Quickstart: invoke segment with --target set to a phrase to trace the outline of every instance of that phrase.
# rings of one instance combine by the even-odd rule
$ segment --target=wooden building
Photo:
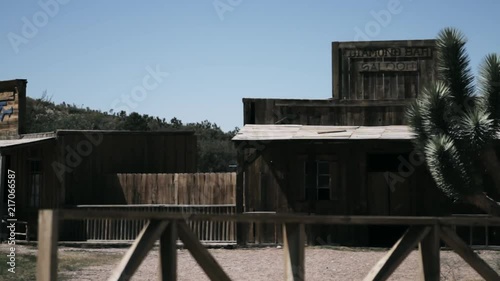
[[[436,78],[435,63],[435,42],[431,40],[406,41],[338,42],[332,43],[332,98],[320,100],[286,99],[243,99],[244,111],[244,126],[233,139],[238,150],[237,203],[237,212],[294,212],[308,214],[349,215],[381,215],[408,216],[441,215],[461,212],[470,213],[478,210],[454,204],[437,189],[425,165],[414,150],[412,143],[413,134],[405,124],[404,112],[407,105],[416,98],[423,86]],[[357,245],[381,245],[394,242],[404,228],[396,226],[392,229],[375,227],[350,227],[316,226],[307,230],[309,242],[315,244],[331,243]],[[266,242],[275,243],[281,240],[280,228],[272,225],[239,225],[238,239],[240,243]],[[500,243],[500,229],[487,229],[490,242]]]
[[[13,111],[0,122],[0,156],[0,177],[1,215],[4,220],[8,214],[7,204],[15,204],[15,219],[27,222],[32,234],[36,236],[37,213],[40,208],[59,208],[85,204],[118,204],[126,201],[122,189],[110,188],[106,183],[107,175],[121,173],[189,173],[196,172],[196,137],[193,131],[163,131],[155,132],[59,130],[51,133],[35,134],[23,134],[22,125],[18,124],[24,115],[24,107],[13,107]],[[0,82],[1,95],[6,96],[12,93],[15,100],[19,100],[19,106],[25,98],[26,79],[12,81]],[[15,172],[15,198],[9,201],[7,179],[9,170]],[[66,233],[63,227],[61,239],[71,238]],[[17,103],[10,100],[7,108],[11,108],[10,103]]]

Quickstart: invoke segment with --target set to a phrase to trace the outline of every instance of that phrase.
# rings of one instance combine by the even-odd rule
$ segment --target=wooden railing
[[[85,220],[86,240],[119,240],[117,241],[135,240],[140,232],[147,223],[147,219],[138,220],[101,218],[90,218]],[[87,211],[96,210],[105,212],[114,211],[160,212],[182,214],[199,214],[230,215],[235,214],[236,209],[235,205],[228,204],[222,205],[161,205],[141,204],[139,205],[80,205],[76,208]],[[236,243],[235,228],[235,223],[223,221],[189,221],[188,225],[195,234],[198,239],[204,243]]]
[[[500,217],[485,217],[480,219],[472,217],[405,217],[341,216],[314,216],[290,214],[198,214],[133,211],[115,211],[70,209],[68,210],[41,210],[39,217],[39,237],[37,260],[37,281],[52,281],[57,279],[57,254],[58,228],[61,220],[79,220],[93,218],[144,220],[149,221],[108,280],[130,280],[133,275],[156,241],[160,241],[159,254],[160,264],[158,280],[177,280],[177,256],[176,243],[179,238],[211,280],[231,280],[214,258],[200,242],[187,223],[193,221],[208,221],[249,223],[253,222],[266,223],[278,223],[282,225],[285,280],[305,280],[305,224],[369,225],[409,225],[406,232],[377,264],[373,267],[364,280],[387,280],[404,259],[418,246],[420,255],[421,280],[440,280],[440,241],[442,240],[459,255],[486,280],[500,280],[500,275],[475,253],[452,229],[451,225],[484,226],[500,226]]]

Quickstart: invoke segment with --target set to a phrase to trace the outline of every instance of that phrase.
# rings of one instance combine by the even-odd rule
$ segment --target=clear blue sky
[[[0,35],[0,80],[19,78],[28,79],[28,96],[40,97],[45,89],[53,100],[102,110],[125,109],[169,119],[176,117],[184,122],[195,122],[207,119],[227,130],[242,126],[242,97],[325,98],[331,97],[331,41],[357,41],[357,29],[367,33],[372,40],[420,39],[434,38],[441,28],[451,26],[460,28],[469,38],[469,51],[474,72],[484,55],[490,52],[500,53],[500,0],[469,1],[461,0],[434,1],[416,0],[338,1],[260,0],[184,0],[140,1],[112,0],[103,1],[85,0],[49,0],[27,1],[1,0]],[[149,79],[147,67],[164,72],[157,81]],[[383,10],[390,14],[390,19],[377,20],[376,14]],[[387,5],[398,3],[395,13]],[[40,3],[52,3],[47,10]]]

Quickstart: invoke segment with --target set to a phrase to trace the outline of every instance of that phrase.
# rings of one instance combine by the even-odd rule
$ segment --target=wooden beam
[[[244,155],[242,149],[237,149],[237,160],[238,166],[236,178],[236,213],[241,215],[244,211],[244,174],[247,166],[244,160]],[[236,240],[238,245],[245,245],[247,241],[246,235],[246,224],[242,223],[236,223]]]
[[[208,276],[210,280],[215,281],[229,281],[231,280],[221,267],[213,257],[208,251],[201,243],[196,236],[191,230],[184,220],[183,221],[178,222],[178,231],[179,237],[183,243],[185,248],[189,250],[189,251],[193,257]]]
[[[37,281],[53,281],[57,280],[57,246],[59,230],[59,210],[39,210],[38,231],[38,242],[37,265]]]
[[[283,247],[285,266],[285,281],[301,281],[305,280],[305,233],[304,224],[283,224],[283,235],[284,249]]]
[[[325,215],[319,216],[288,213],[266,214],[228,214],[172,213],[161,211],[110,210],[83,210],[77,209],[62,209],[59,213],[60,218],[65,220],[90,218],[134,220],[142,219],[171,220],[183,220],[188,219],[191,221],[226,221],[249,222],[276,223],[330,224],[347,225],[419,225],[424,226],[438,224],[442,225],[489,226],[500,226],[500,217],[464,217],[421,217],[399,216],[338,216]]]
[[[475,269],[478,274],[482,276],[486,280],[500,280],[500,277],[496,271],[494,270],[472,250],[450,227],[444,226],[440,228],[440,236],[443,241],[449,246],[468,263],[471,267]]]
[[[425,281],[440,281],[440,245],[439,226],[435,224],[431,229],[427,235],[423,238],[419,244],[420,261],[421,269],[421,273],[420,280]]]
[[[177,280],[177,225],[175,222],[171,222],[165,229],[163,233],[160,238],[159,260],[160,259],[158,280],[163,281],[170,281]]]
[[[132,276],[140,265],[157,240],[159,239],[169,222],[167,221],[151,220],[143,229],[127,252],[118,266],[116,267],[108,281],[123,281],[130,280]]]
[[[394,271],[400,264],[417,245],[430,231],[430,227],[412,226],[407,231],[398,241],[384,257],[375,265],[364,279],[365,281],[374,280],[387,280]]]

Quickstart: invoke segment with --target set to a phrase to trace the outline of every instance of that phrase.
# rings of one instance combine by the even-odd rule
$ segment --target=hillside
[[[121,130],[144,131],[175,130],[195,130],[198,141],[198,172],[223,172],[231,170],[229,166],[236,163],[236,151],[230,139],[238,132],[238,128],[228,132],[223,132],[218,125],[207,120],[199,122],[183,124],[181,120],[174,117],[169,121],[145,114],[141,115],[135,112],[128,114],[124,111],[118,112],[104,112],[87,108],[79,107],[74,104],[68,104],[64,102],[56,105],[44,92],[43,98],[35,99],[27,97],[26,112],[26,133],[48,132],[60,129],[99,130]]]

